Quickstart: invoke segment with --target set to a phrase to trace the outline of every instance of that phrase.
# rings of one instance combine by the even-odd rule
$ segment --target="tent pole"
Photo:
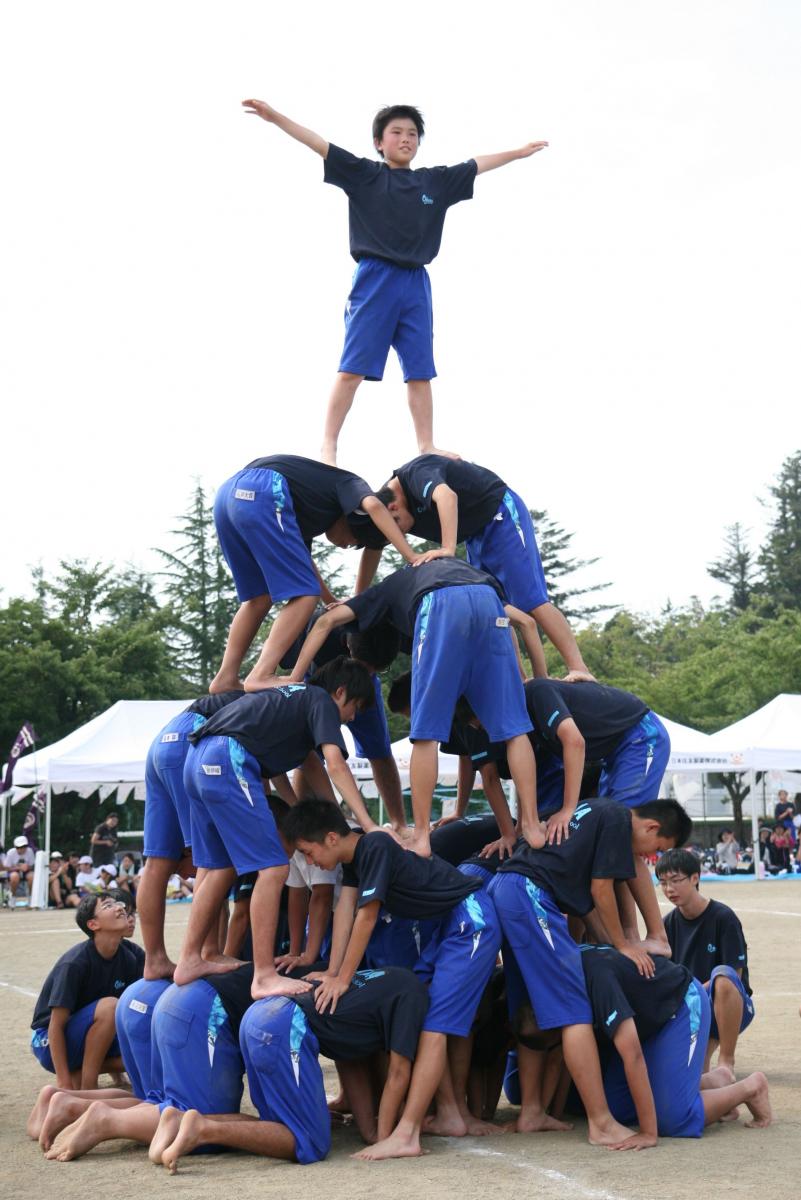
[[[45,831],[45,848],[49,864],[51,845],[51,815],[52,799],[50,782],[48,781],[46,787]]]
[[[7,808],[9,797],[4,793],[0,799],[0,844],[5,848],[6,842]]]
[[[755,879],[758,880],[763,877],[760,875],[761,853],[761,846],[759,838],[759,822],[757,808],[757,782],[756,771],[752,769],[749,773],[751,788],[751,796],[752,798],[751,807],[752,838],[754,850],[754,865]]]

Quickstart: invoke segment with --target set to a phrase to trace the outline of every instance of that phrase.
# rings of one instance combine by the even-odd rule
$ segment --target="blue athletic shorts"
[[[507,490],[495,516],[481,532],[466,540],[465,545],[468,561],[474,566],[491,574],[499,580],[509,603],[527,613],[548,602],[548,593],[534,528],[529,511],[521,497],[511,490]]]
[[[95,1011],[98,1001],[93,1002],[74,1012],[68,1020],[65,1029],[65,1033],[68,1061],[68,1067],[71,1072],[80,1070],[83,1062],[85,1041],[94,1019]],[[53,1063],[49,1043],[49,1025],[32,1030],[31,1043],[31,1050],[45,1070],[55,1073],[56,1069]],[[121,1050],[116,1036],[105,1054],[108,1058],[120,1056]]]
[[[364,954],[364,963],[368,969],[379,969],[387,967],[403,967],[412,971],[440,924],[437,920],[419,920],[394,916],[382,907]]]
[[[493,972],[501,942],[500,928],[494,906],[487,892],[483,890],[468,896],[443,918],[414,968],[415,974],[429,984],[429,1007],[422,1030],[462,1036],[469,1034],[485,988]]]
[[[315,1034],[309,1029],[302,1009],[287,997],[269,997],[255,1002],[246,1013],[240,1026],[240,1045],[246,1068],[251,1099],[261,1120],[279,1123],[289,1129],[295,1140],[295,1156],[301,1165],[316,1162],[326,1157],[331,1145],[331,1123],[319,1060],[319,1046]]]
[[[222,552],[232,574],[240,603],[266,593],[274,603],[300,596],[320,596],[320,584],[314,572],[311,556],[300,532],[288,483],[280,473],[267,468],[246,468],[220,486],[214,502],[214,520]]]
[[[511,1049],[507,1054],[503,1083],[503,1090],[509,1103],[518,1106],[522,1103],[519,1075],[518,1052]]]
[[[345,312],[345,341],[338,370],[362,376],[371,381],[381,381],[390,347],[395,347],[405,380],[430,380],[436,376],[433,355],[433,314],[430,281],[426,268],[404,268],[378,258],[367,257],[360,260],[355,270]]]
[[[195,866],[215,869],[235,867],[237,875],[288,864],[263,788],[259,763],[234,738],[220,736],[205,737],[188,751],[184,775],[185,787],[190,800],[191,832]]]
[[[660,785],[670,757],[670,740],[668,732],[656,714],[649,710],[625,735],[612,754],[606,759],[599,781],[599,796],[613,799],[630,808],[658,798]]]
[[[742,998],[743,1008],[740,1030],[740,1034],[750,1025],[755,1015],[755,1008],[752,997],[748,994],[736,970],[729,965],[719,965],[712,970],[708,992],[710,1002],[714,1007],[714,993],[716,980],[721,977],[727,978],[738,990]],[[711,1017],[710,1038],[719,1042],[719,1033],[713,1007]]]
[[[144,852],[145,858],[156,857],[179,861],[185,847],[191,846],[191,827],[188,798],[184,788],[183,775],[186,755],[190,745],[186,737],[205,723],[203,715],[183,712],[168,723],[151,745],[147,754],[145,777]]]
[[[492,742],[506,740],[531,731],[532,727],[510,631],[500,599],[493,589],[484,585],[461,585],[428,592],[423,597],[416,616],[412,655],[411,740],[448,741],[456,702],[464,693]]]
[[[658,1032],[643,1043],[642,1047],[655,1104],[658,1134],[664,1137],[701,1137],[704,1127],[704,1110],[700,1089],[710,1025],[710,1005],[706,991],[698,981],[692,980],[679,1010]],[[603,1082],[609,1108],[616,1120],[628,1125],[637,1123],[636,1109],[627,1085],[622,1060],[613,1048],[604,1070]]]
[[[153,980],[140,979],[128,987],[119,998],[115,1014],[116,1031],[126,1072],[131,1082],[133,1093],[138,1099],[152,1103],[160,1103],[163,1098],[163,1082],[160,1056],[153,1051],[152,1028],[153,1011],[158,1000],[171,985],[170,981],[165,979]]]
[[[376,673],[373,677],[375,697],[375,704],[370,708],[358,713],[348,725],[354,737],[356,755],[371,760],[391,757],[392,752],[387,718],[383,698],[380,678]]]
[[[576,1024],[592,1024],[592,1012],[587,993],[579,948],[569,934],[566,918],[558,909],[551,895],[526,876],[510,872],[497,874],[489,890],[494,901],[505,940],[508,944],[521,975],[539,1026],[543,1030]]]
[[[494,877],[493,873],[490,870],[476,862],[470,861],[466,861],[458,865],[457,869],[463,874],[479,878],[482,882],[482,885],[485,889]]]
[[[207,981],[200,979],[184,986],[170,985],[156,1004],[152,1019],[152,1044],[161,1068],[163,1091],[160,1107],[172,1106],[184,1111],[194,1108],[205,1114],[238,1113],[243,1092],[244,1063],[227,1014],[218,994]]]

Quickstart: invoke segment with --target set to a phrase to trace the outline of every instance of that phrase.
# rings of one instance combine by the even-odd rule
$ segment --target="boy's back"
[[[358,888],[358,907],[379,900],[391,914],[400,917],[423,919],[442,917],[452,910],[459,902],[481,887],[481,880],[463,875],[449,864],[435,856],[424,858],[404,849],[387,833],[376,831],[360,837],[352,862],[343,866],[343,887]]]

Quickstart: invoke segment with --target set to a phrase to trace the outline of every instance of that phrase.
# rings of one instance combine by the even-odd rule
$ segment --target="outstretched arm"
[[[302,682],[315,656],[333,628],[341,624],[345,624],[355,619],[355,613],[345,604],[338,604],[326,612],[317,620],[304,641],[294,668],[288,679],[281,682]]]
[[[547,147],[549,143],[545,141],[527,143],[519,149],[488,155],[474,157],[478,175],[505,165],[513,161],[529,157]]]
[[[635,1106],[640,1133],[634,1134],[614,1149],[633,1149],[638,1150],[657,1146],[657,1119],[654,1100],[646,1065],[634,1020],[629,1018],[621,1022],[614,1036],[614,1046],[622,1060],[629,1090]]]
[[[254,99],[249,99],[242,102],[246,112],[260,117],[264,120],[275,125],[289,136],[307,146],[325,159],[328,155],[329,143],[317,133],[300,125],[277,111],[265,102]]]

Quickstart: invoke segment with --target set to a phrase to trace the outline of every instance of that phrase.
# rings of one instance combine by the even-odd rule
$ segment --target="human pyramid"
[[[327,180],[349,195],[351,252],[358,264],[347,305],[345,346],[326,418],[321,460],[285,455],[256,459],[218,489],[214,522],[240,598],[219,671],[208,690],[156,736],[147,760],[144,871],[137,900],[145,955],[129,939],[130,917],[112,895],[86,896],[75,917],[88,939],[59,958],[44,985],[33,1018],[32,1051],[57,1081],[42,1090],[27,1125],[50,1159],[73,1160],[111,1137],[148,1143],[151,1161],[170,1167],[201,1147],[231,1148],[306,1164],[327,1156],[333,1120],[350,1113],[367,1146],[355,1157],[371,1160],[420,1155],[423,1135],[490,1135],[502,1085],[520,1113],[508,1129],[520,1135],[563,1131],[565,1110],[584,1112],[591,1144],[618,1150],[647,1148],[661,1136],[692,1136],[746,1104],[757,1127],[772,1119],[764,1075],[734,1080],[734,1044],[753,1014],[742,931],[732,911],[698,896],[696,858],[685,849],[692,823],[677,801],[657,799],[670,748],[664,725],[640,698],[593,680],[564,616],[549,600],[528,505],[499,475],[433,445],[431,292],[425,266],[437,255],[448,206],[472,197],[475,176],[543,150],[545,141],[445,168],[410,169],[425,128],[417,108],[396,105],[378,112],[372,130],[379,161],[357,158],[254,99],[244,107],[321,155]],[[420,453],[377,490],[336,463],[337,438],[361,380],[381,380],[390,345],[401,361]],[[411,672],[392,683],[388,705],[410,717],[413,825],[407,826],[379,677],[403,648],[411,654]],[[362,548],[354,596],[336,603],[311,558],[312,540],[323,533],[336,546]],[[166,880],[191,859],[196,870],[194,900],[177,964],[168,958],[164,938]],[[430,827],[439,745],[461,756],[457,814]],[[348,768],[343,722],[372,768],[391,825],[377,827]],[[691,887],[665,931],[645,858],[657,855],[665,888]],[[281,602],[254,668],[241,683],[241,667],[264,619]],[[707,962],[697,930],[715,918],[726,958]],[[493,815],[463,817],[478,769]],[[566,678],[548,678],[540,627],[563,657]],[[318,1056],[335,1061],[341,1094],[328,1103]],[[372,584],[387,542],[407,565]],[[125,1069],[132,1088],[98,1088],[98,1073]],[[240,1113],[244,1075],[258,1118]],[[512,778],[519,803],[514,819],[501,780]],[[440,548],[417,553],[405,535],[428,539]],[[517,633],[534,669],[526,681]],[[231,887],[235,912],[225,933]]]

